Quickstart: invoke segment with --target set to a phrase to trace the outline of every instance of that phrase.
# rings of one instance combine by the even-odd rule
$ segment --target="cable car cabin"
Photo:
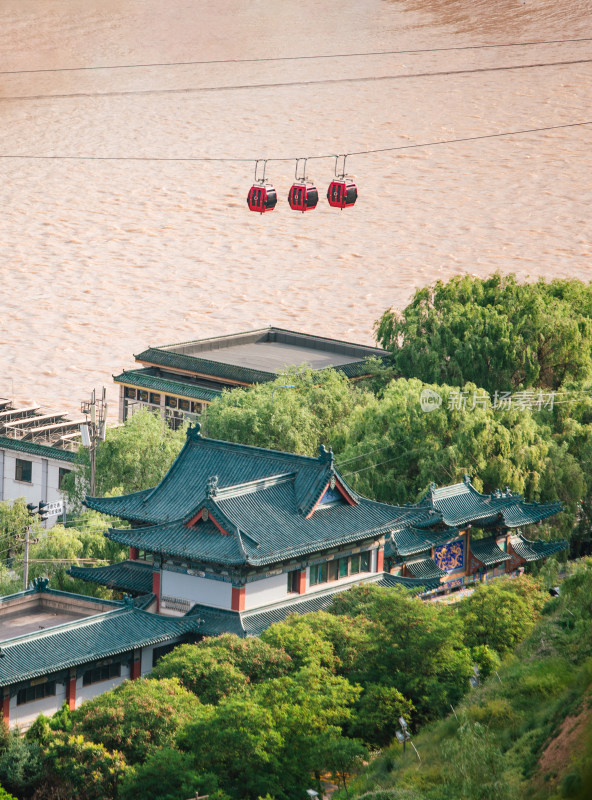
[[[312,210],[317,206],[318,200],[318,191],[314,185],[310,184],[294,183],[289,191],[288,200],[291,210],[304,212],[308,210]]]
[[[263,214],[273,210],[277,203],[277,194],[275,189],[272,185],[258,184],[254,184],[249,191],[247,199],[249,210]]]
[[[336,179],[331,182],[327,192],[327,198],[330,206],[342,209],[354,205],[357,199],[358,195],[356,184],[352,181],[348,179]]]

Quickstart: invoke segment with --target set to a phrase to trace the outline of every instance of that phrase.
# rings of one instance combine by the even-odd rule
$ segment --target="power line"
[[[0,154],[0,159],[51,160],[93,161],[184,162],[206,162],[253,163],[257,161],[280,162],[289,162],[303,159],[301,157],[274,157],[265,159],[232,157],[164,157],[142,156],[94,156],[78,155],[72,156],[56,155]],[[592,120],[580,122],[488,134],[444,140],[439,140],[345,153],[345,157],[377,154],[387,152],[393,152],[416,148],[420,148],[505,137],[592,125]],[[307,160],[335,159],[335,153],[307,156]]]
[[[206,93],[241,90],[264,89],[349,83],[372,82],[449,76],[552,67],[592,63],[592,59],[578,59],[566,61],[544,62],[529,64],[475,68],[469,69],[376,76],[331,78],[310,80],[219,86],[175,88],[124,90],[117,90],[102,92],[83,92],[8,96],[0,97],[1,101],[94,98],[101,97],[144,96],[158,94],[183,94]]]
[[[40,68],[21,70],[8,70],[0,71],[0,75],[12,75],[109,70],[119,70],[145,68],[189,66],[199,66],[252,63],[269,63],[291,61],[320,60],[397,55],[429,54],[430,53],[493,49],[558,44],[591,42],[592,38],[575,38],[573,39],[541,40],[535,41],[487,44],[386,51],[370,51],[350,53],[324,54],[257,58],[247,58],[179,61],[175,62],[156,62],[129,64],[50,68]]]

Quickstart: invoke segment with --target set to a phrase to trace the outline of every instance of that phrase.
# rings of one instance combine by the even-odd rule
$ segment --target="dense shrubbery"
[[[185,800],[194,792],[207,793],[217,800],[255,800],[266,795],[281,800],[302,796],[316,776],[329,773],[344,788],[367,759],[369,751],[391,743],[400,715],[405,717],[415,732],[428,721],[441,717],[467,693],[476,653],[484,664],[499,666],[499,657],[527,633],[540,611],[542,592],[533,578],[523,577],[480,588],[474,597],[454,607],[422,601],[403,591],[361,585],[336,597],[331,611],[292,617],[271,627],[258,639],[241,640],[231,635],[207,639],[196,645],[183,645],[161,659],[150,678],[125,683],[70,712],[64,709],[50,721],[41,716],[23,740],[11,734],[0,743],[0,782],[23,798],[34,793],[36,798],[130,799],[136,796]],[[505,635],[492,611],[502,592],[502,599],[514,598],[521,612]],[[522,684],[523,696],[544,699],[554,690],[544,676],[534,672]],[[484,719],[476,715],[467,729],[477,744]],[[501,704],[495,713],[499,719],[511,719],[511,709]]]

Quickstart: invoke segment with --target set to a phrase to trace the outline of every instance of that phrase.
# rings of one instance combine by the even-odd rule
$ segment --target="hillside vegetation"
[[[413,738],[422,763],[408,745],[406,754],[396,740],[370,763],[355,785],[355,794],[366,800],[514,800],[558,800],[564,798],[587,800],[592,796],[592,560],[580,565],[561,585],[561,596],[546,603],[539,621],[524,641],[506,657],[498,668],[440,721],[429,725]]]

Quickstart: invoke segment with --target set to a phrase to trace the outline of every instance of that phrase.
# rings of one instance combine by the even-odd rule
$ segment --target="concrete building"
[[[147,407],[161,412],[173,427],[178,426],[186,419],[195,420],[222,390],[272,381],[286,368],[305,364],[315,371],[331,367],[356,380],[368,373],[367,360],[371,358],[386,359],[388,355],[383,349],[270,327],[264,329],[231,335],[150,348],[135,356],[136,361],[143,365],[143,369],[127,370],[113,378],[120,387],[119,420],[123,421],[137,409]]]
[[[63,495],[61,490],[63,478],[73,470],[76,454],[71,451],[27,441],[19,440],[0,435],[0,501],[12,501],[22,497],[28,502],[38,506],[41,501],[50,503],[47,527],[50,527],[61,518],[64,511]]]

